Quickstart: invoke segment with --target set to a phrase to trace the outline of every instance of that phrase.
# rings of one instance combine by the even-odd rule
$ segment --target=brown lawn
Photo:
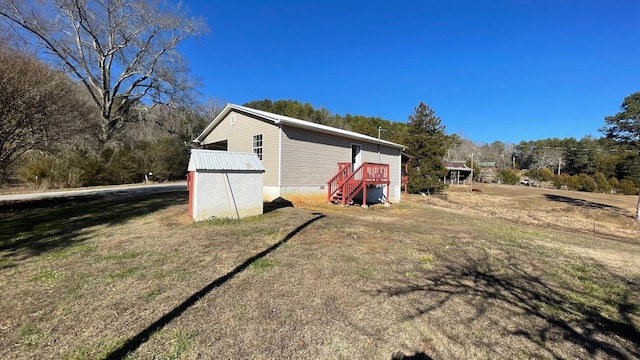
[[[245,359],[389,359],[400,352],[418,359],[574,358],[629,359],[640,357],[640,227],[632,221],[636,197],[547,190],[517,186],[478,185],[482,192],[469,192],[469,188],[450,188],[440,197],[411,196],[407,201],[387,207],[340,207],[317,202],[301,203],[242,220],[217,220],[194,224],[187,216],[186,193],[176,192],[124,199],[100,200],[0,215],[0,358],[18,358]]]

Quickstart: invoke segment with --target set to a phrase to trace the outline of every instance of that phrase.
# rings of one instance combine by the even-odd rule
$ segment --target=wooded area
[[[209,120],[210,108],[192,102],[198,83],[188,78],[188,68],[176,48],[181,41],[207,31],[203,20],[187,17],[182,9],[160,0],[74,1],[41,2],[34,0],[7,0],[0,3],[0,26],[6,36],[0,43],[0,79],[4,85],[0,88],[0,114],[2,121],[0,132],[0,184],[26,182],[38,189],[140,182],[151,173],[156,180],[183,179],[187,165],[190,142]]]
[[[3,46],[0,50],[0,81],[4,84],[0,89],[0,180],[1,184],[25,182],[39,189],[142,182],[149,173],[158,181],[184,179],[191,140],[204,128],[209,119],[206,106],[199,108],[177,107],[162,104],[142,105],[128,110],[126,114],[128,121],[119,126],[117,135],[107,142],[100,141],[101,121],[98,109],[88,96],[82,86],[61,72],[53,70],[50,66],[27,55]]]

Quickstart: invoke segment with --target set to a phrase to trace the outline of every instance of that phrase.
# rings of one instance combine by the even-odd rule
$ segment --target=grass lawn
[[[451,188],[441,197],[412,196],[400,204],[362,208],[295,202],[295,207],[272,209],[264,215],[240,220],[221,219],[193,224],[187,215],[187,192],[173,192],[120,199],[100,199],[0,214],[0,358],[113,359],[282,359],[389,359],[397,352],[419,359],[513,359],[640,358],[640,227],[631,220],[637,197],[555,191],[515,186],[480,185],[481,193],[470,193],[467,188]]]

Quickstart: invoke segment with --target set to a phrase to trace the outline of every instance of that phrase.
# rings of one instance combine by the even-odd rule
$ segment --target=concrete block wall
[[[262,214],[263,210],[263,173],[231,172],[227,173],[199,171],[195,173],[194,188],[195,193],[194,200],[193,217],[197,221],[213,218],[239,218]]]

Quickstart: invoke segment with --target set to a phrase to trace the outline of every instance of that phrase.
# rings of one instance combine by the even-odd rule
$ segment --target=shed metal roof
[[[192,149],[188,167],[188,171],[207,170],[220,171],[265,172],[264,166],[255,153],[247,153],[220,151],[200,149]]]

